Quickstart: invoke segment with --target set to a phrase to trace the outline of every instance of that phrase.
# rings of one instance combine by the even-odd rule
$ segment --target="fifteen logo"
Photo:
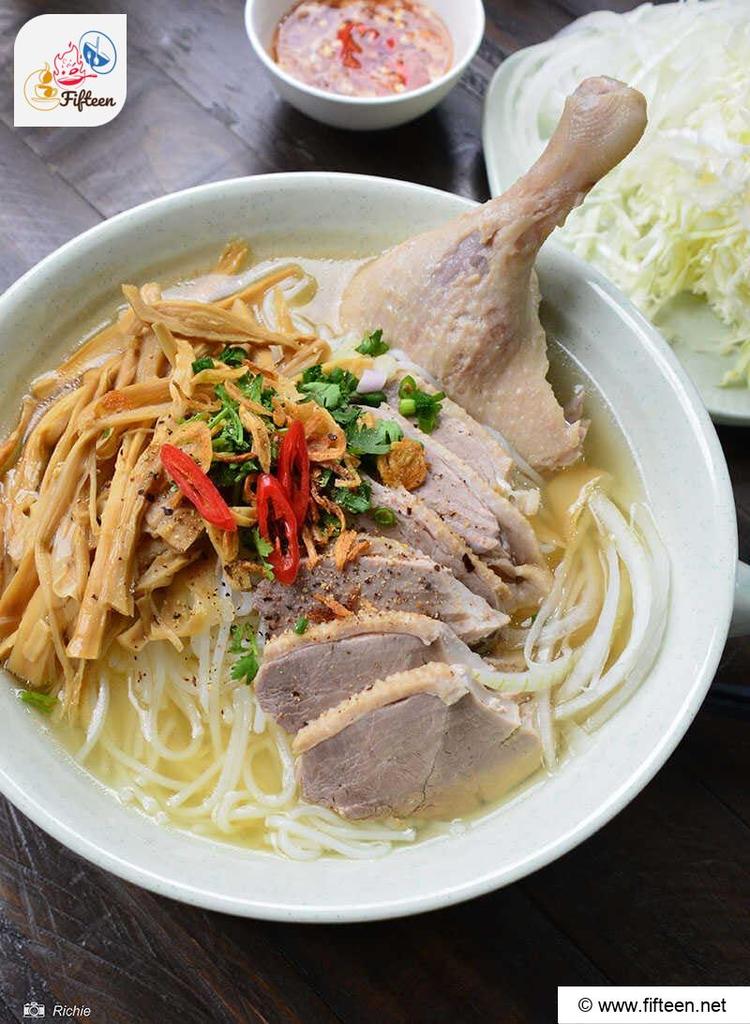
[[[126,15],[41,15],[26,23],[16,38],[14,53],[15,79],[15,104],[14,125],[19,126],[96,126],[112,120],[123,106],[126,94]],[[53,49],[47,40],[56,39]]]

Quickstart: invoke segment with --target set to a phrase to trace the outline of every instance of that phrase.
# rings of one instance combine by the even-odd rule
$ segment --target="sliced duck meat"
[[[299,756],[297,769],[303,796],[310,802],[328,807],[350,819],[378,817],[448,817],[467,813],[505,793],[537,770],[541,763],[541,743],[528,706],[490,694],[472,680],[464,667],[433,663],[388,677],[325,713],[296,736],[294,747]]]
[[[518,566],[510,558],[494,556],[489,558],[487,562],[491,569],[503,579],[510,591],[510,597],[503,608],[509,613],[516,613],[520,611],[531,613],[535,611],[550,592],[554,577],[546,565],[535,565],[529,564]]]
[[[373,604],[378,610],[411,612],[440,619],[468,644],[473,644],[496,632],[508,621],[508,616],[490,606],[484,598],[472,592],[446,569],[421,552],[388,538],[372,535],[365,538],[369,546],[365,552],[343,569],[339,569],[332,554],[327,554],[312,570],[304,563],[294,585],[284,587],[265,579],[255,586],[252,593],[255,608],[260,614],[269,634],[275,635],[289,629],[302,617],[310,617],[321,610],[320,598],[331,598],[352,611],[357,611],[362,603]]]
[[[536,165],[503,195],[433,231],[411,239],[359,269],[345,293],[341,309],[343,324],[359,332],[382,328],[388,341],[405,351],[481,422],[497,429],[529,464],[540,469],[554,469],[574,462],[580,455],[587,426],[584,421],[568,422],[547,378],[549,368],[545,333],[539,318],[540,293],[533,265],[541,245],[591,188],[635,147],[646,127],[646,103],[642,94],[617,81],[604,77],[587,79],[567,101],[559,126]]]
[[[442,407],[431,437],[469,465],[492,487],[508,498],[519,511],[528,516],[534,515],[540,510],[540,490],[526,483],[518,487],[513,487],[509,479],[514,468],[512,457],[496,435],[468,414],[461,406],[447,397],[442,400]],[[398,412],[400,404],[399,388],[405,376],[411,377],[418,388],[430,394],[435,394],[439,389],[425,379],[416,367],[396,369],[385,390],[389,405]]]
[[[493,487],[500,485],[502,489],[508,487],[507,481],[513,467],[513,458],[491,431],[471,417],[461,406],[447,397],[442,400],[442,407],[435,428],[430,436],[461,459],[467,462]],[[411,368],[398,368],[386,387],[386,395],[390,406],[397,411],[400,403],[399,388],[404,378],[410,376],[418,387],[429,394],[435,394],[439,390]]]
[[[397,422],[407,436],[423,444],[429,470],[423,484],[412,492],[441,517],[472,550],[490,564],[497,566],[506,582],[513,583],[516,578],[533,581],[538,594],[537,601],[550,591],[552,580],[535,533],[528,519],[470,466],[447,449],[430,434],[425,434],[409,420],[388,408],[372,411],[376,418]],[[523,606],[516,598],[516,607]],[[527,572],[527,566],[537,570]],[[524,571],[515,573],[516,567]]]
[[[511,591],[501,578],[476,556],[458,535],[420,498],[402,488],[388,488],[372,480],[372,500],[374,506],[387,508],[394,512],[397,520],[393,526],[381,527],[367,514],[358,518],[358,527],[373,533],[385,533],[389,537],[417,549],[448,570],[472,592],[482,597],[493,607],[505,610],[512,601]]]
[[[413,492],[440,516],[444,521],[476,554],[484,555],[497,550],[501,544],[500,527],[492,507],[493,495],[488,485],[464,462],[389,406],[367,411],[377,419],[398,423],[405,437],[419,441],[424,446],[429,469],[423,484]]]
[[[475,654],[443,623],[425,616],[398,611],[358,615],[311,627],[302,636],[290,631],[268,642],[263,652],[263,662],[255,683],[256,694],[261,707],[289,732],[295,732],[327,710],[376,681],[402,670],[437,661],[465,664],[479,671],[487,668],[481,658]]]

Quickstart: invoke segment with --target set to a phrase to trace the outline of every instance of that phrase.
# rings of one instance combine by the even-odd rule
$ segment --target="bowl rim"
[[[669,726],[647,756],[628,775],[627,780],[581,822],[519,861],[454,885],[436,882],[427,893],[396,901],[385,898],[354,904],[309,903],[304,906],[283,903],[283,897],[269,901],[246,895],[228,895],[172,877],[157,866],[149,870],[90,837],[53,811],[27,786],[0,767],[0,792],[42,829],[77,854],[120,877],[153,892],[207,909],[260,919],[304,923],[341,923],[391,919],[447,907],[488,893],[512,883],[557,860],[603,827],[649,783],[673,752],[694,719],[710,685],[725,644],[733,608],[734,576],[717,600],[714,630],[690,687]],[[402,193],[426,194],[462,202],[469,208],[479,203],[419,184],[374,176],[327,172],[293,172],[245,177],[204,184],[154,199],[103,221],[64,244],[26,272],[0,296],[0,318],[39,277],[60,271],[79,247],[94,241],[105,243],[143,215],[221,193],[271,183],[292,186],[306,182],[325,188],[337,184],[386,186]],[[681,405],[701,436],[703,460],[710,468],[718,515],[724,520],[722,534],[723,560],[736,559],[738,545],[736,520],[729,472],[717,434],[695,388],[666,341],[626,297],[598,271],[563,248],[553,244],[555,255],[569,264],[627,316],[680,397]],[[102,785],[86,773],[92,786]]]
[[[255,11],[262,0],[246,0],[244,15],[245,28],[253,50],[271,74],[284,82],[287,86],[317,99],[342,106],[376,108],[398,107],[416,99],[430,95],[460,77],[477,54],[483,40],[486,24],[486,14],[482,0],[463,0],[471,3],[476,19],[475,30],[463,58],[459,61],[455,61],[443,75],[424,86],[393,96],[372,97],[352,96],[324,90],[308,84],[284,71],[271,57],[256,32],[253,17]],[[290,11],[294,4],[294,0],[290,0]]]

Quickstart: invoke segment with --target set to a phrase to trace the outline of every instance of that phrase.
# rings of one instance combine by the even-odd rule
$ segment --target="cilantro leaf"
[[[260,667],[260,656],[255,631],[252,625],[248,623],[234,624],[231,628],[229,649],[230,653],[240,655],[231,670],[231,678],[238,681],[244,681],[246,685],[252,683]]]
[[[42,692],[24,689],[20,691],[18,695],[20,700],[24,703],[46,714],[50,714],[59,701],[56,695]]]
[[[222,408],[209,422],[209,429],[213,430],[218,425],[222,424],[222,431],[213,439],[213,447],[216,451],[241,453],[249,450],[252,446],[246,442],[243,426],[238,413],[238,403],[231,398],[223,384],[217,384],[214,389],[216,398],[220,401]]]
[[[204,370],[210,369],[214,368],[214,360],[209,356],[205,356],[192,362],[192,370],[193,374],[197,374]]]
[[[269,541],[261,537],[258,527],[253,527],[251,533],[254,546],[265,576],[270,580],[275,579],[273,569],[267,557],[274,551],[274,545]]]
[[[253,528],[253,537],[256,549],[259,555],[264,558],[270,555],[273,550],[274,546],[270,541],[265,539],[261,536],[257,527]]]
[[[355,455],[383,455],[389,452],[393,444],[403,438],[403,432],[398,424],[393,421],[380,421],[373,427],[362,426],[356,424],[347,430],[348,449]]]
[[[302,374],[301,383],[306,384],[322,380],[323,374],[322,364],[316,364],[304,370]]]
[[[260,472],[260,466],[254,458],[241,463],[230,463],[216,462],[210,467],[209,476],[218,488],[230,488],[242,483],[249,474]]]
[[[338,488],[334,487],[331,492],[334,501],[347,512],[356,515],[364,514],[371,509],[371,485],[364,480],[359,487],[353,490],[345,488]]]
[[[389,345],[383,341],[383,331],[380,329],[370,333],[364,337],[361,343],[356,349],[357,352],[367,356],[376,357],[383,354],[389,350]]]
[[[340,367],[336,367],[328,374],[323,378],[330,382],[338,384],[341,390],[343,398],[347,400],[356,393],[359,383],[359,379],[351,372]]]
[[[336,410],[342,403],[342,394],[340,386],[336,383],[328,382],[322,380],[300,385],[299,390],[313,400],[319,405],[328,410]]]
[[[334,409],[348,404],[350,400],[355,394],[359,383],[358,379],[350,372],[339,367],[335,368],[328,374],[324,374],[321,367],[310,368],[319,372],[307,380],[303,379],[300,390],[328,409]]]
[[[235,346],[228,346],[219,354],[218,359],[227,365],[235,368],[241,366],[248,358],[247,352],[242,348]]]
[[[266,407],[271,412],[273,408],[272,400],[276,393],[275,389],[271,388],[265,388],[263,382],[263,378],[261,374],[253,375],[248,373],[235,382],[237,386],[244,395],[251,400]]]
[[[341,531],[341,524],[338,517],[330,513],[324,513],[321,518],[320,523],[320,527],[327,533],[329,540],[339,536]]]
[[[346,428],[355,424],[362,414],[361,410],[358,406],[348,405],[347,406],[331,411],[332,417],[339,426]]]

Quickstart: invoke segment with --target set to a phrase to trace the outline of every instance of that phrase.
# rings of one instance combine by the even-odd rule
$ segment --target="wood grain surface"
[[[73,856],[0,799],[0,1021],[21,1021],[24,1002],[59,1003],[89,1005],[93,1022],[189,1024],[208,1022],[391,1022],[547,1024],[555,1020],[556,986],[563,984],[737,984],[750,982],[750,878],[748,874],[750,745],[745,705],[736,695],[749,685],[750,642],[730,641],[711,696],[669,764],[628,808],[582,847],[517,885],[458,908],[400,922],[344,927],[290,926],[244,921],[180,905],[126,884]],[[6,286],[55,247],[107,216],[170,191],[210,180],[275,171],[323,169],[372,173],[416,181],[483,200],[489,194],[479,141],[482,98],[495,67],[516,48],[545,39],[591,9],[630,10],[630,0],[486,0],[488,26],[483,46],[459,86],[439,108],[412,126],[373,136],[342,133],[312,122],[279,101],[251,53],[243,29],[241,0],[100,0],[54,4],[1,0],[0,16],[0,287]],[[125,110],[112,124],[96,129],[13,129],[12,124],[12,47],[17,28],[36,13],[61,11],[123,12],[128,13],[129,89]],[[750,557],[750,457],[746,431],[719,431],[733,476],[743,554]]]

